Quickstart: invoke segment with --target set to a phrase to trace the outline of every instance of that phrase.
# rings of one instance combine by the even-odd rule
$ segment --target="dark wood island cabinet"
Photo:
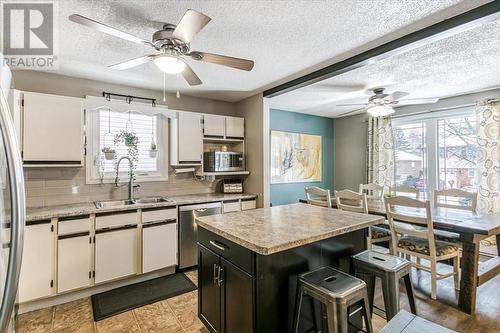
[[[200,218],[198,222],[198,285],[199,291],[198,316],[212,332],[291,332],[295,299],[297,275],[304,272],[327,265],[352,274],[351,256],[364,250],[368,227],[384,220],[377,216],[346,212],[301,204],[290,205]],[[301,325],[301,333],[309,330],[319,322],[319,304],[310,303],[303,308]]]

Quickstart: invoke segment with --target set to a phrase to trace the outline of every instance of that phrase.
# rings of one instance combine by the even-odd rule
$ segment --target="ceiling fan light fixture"
[[[367,107],[367,111],[371,116],[376,117],[386,116],[395,113],[395,110],[389,105],[375,105]]]
[[[169,55],[162,54],[155,57],[154,60],[155,65],[162,71],[168,74],[176,74],[180,73],[184,70],[186,66],[185,62],[180,59],[177,57]]]

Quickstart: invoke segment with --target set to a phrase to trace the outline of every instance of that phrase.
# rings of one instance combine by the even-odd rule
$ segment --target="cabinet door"
[[[69,161],[81,163],[83,154],[83,116],[82,101],[78,98],[25,92],[24,97],[23,130],[23,161]]]
[[[201,115],[199,114],[187,112],[178,112],[178,162],[201,162],[202,158],[203,145]]]
[[[215,278],[218,265],[219,265],[219,256],[202,245],[198,245],[198,308],[199,315],[205,325],[213,330],[211,331],[220,332],[220,322],[221,318],[220,309],[220,290]]]
[[[221,258],[222,275],[222,291],[221,293],[223,332],[232,333],[240,333],[253,332],[253,280],[251,276],[239,268],[223,258]]]
[[[57,289],[59,293],[90,286],[91,276],[90,278],[91,264],[91,246],[89,233],[70,235],[62,235],[58,237],[58,258]]]
[[[54,248],[55,243],[52,225],[50,220],[28,222],[25,229],[23,255],[19,285],[19,303],[53,295],[53,278],[55,253]]]
[[[142,272],[145,273],[172,266],[177,264],[177,234],[176,221],[170,222],[167,221],[154,224],[149,224],[143,225],[143,240],[142,263],[143,267]]]
[[[252,200],[242,200],[241,203],[241,210],[246,210],[255,209],[256,207],[256,200],[254,199],[250,199]]]
[[[223,138],[225,133],[225,118],[224,116],[205,114],[204,117],[204,128],[203,132],[205,137],[212,137]]]
[[[137,226],[128,226],[112,230],[96,231],[95,242],[95,284],[126,277],[138,273],[138,241]]]
[[[236,138],[243,139],[244,137],[244,118],[236,117],[226,117],[226,137],[229,138]]]

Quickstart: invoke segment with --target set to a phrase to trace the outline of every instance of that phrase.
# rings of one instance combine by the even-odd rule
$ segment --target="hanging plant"
[[[135,169],[138,161],[138,146],[139,140],[135,133],[128,131],[122,130],[117,134],[115,135],[114,140],[114,144],[118,146],[122,142],[127,148],[127,156],[131,159],[132,163],[132,169]]]
[[[114,160],[116,156],[116,150],[110,147],[105,147],[101,149],[102,153],[104,153],[106,161],[107,160]]]

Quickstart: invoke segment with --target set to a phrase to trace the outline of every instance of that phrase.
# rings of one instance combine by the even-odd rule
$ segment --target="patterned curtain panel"
[[[391,119],[379,117],[377,118],[373,117],[368,120],[368,135],[367,168],[367,183],[374,183],[385,186],[391,186],[394,181],[394,171],[395,167],[394,154],[394,140]]]
[[[500,212],[500,103],[494,103],[482,102],[477,105],[476,113],[477,112],[478,129],[477,142],[478,147],[477,162],[478,170],[477,174],[478,194],[478,210],[485,213],[489,213]]]

